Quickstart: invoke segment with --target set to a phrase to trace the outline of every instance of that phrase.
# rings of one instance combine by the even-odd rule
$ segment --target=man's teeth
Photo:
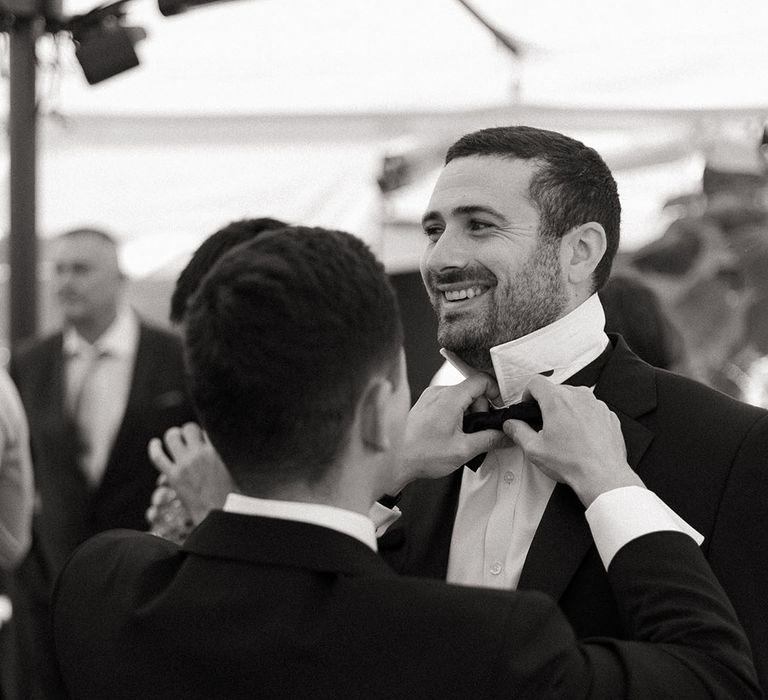
[[[480,287],[473,287],[467,289],[443,292],[447,301],[456,301],[466,299],[470,299],[483,293],[483,289]]]

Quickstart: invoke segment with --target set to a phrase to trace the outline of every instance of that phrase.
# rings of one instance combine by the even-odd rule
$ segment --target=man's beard
[[[559,317],[567,302],[567,297],[561,275],[559,259],[559,238],[543,236],[530,257],[508,286],[497,285],[487,292],[488,297],[482,310],[477,315],[446,318],[442,306],[434,305],[438,316],[438,341],[441,346],[455,353],[469,365],[484,371],[492,371],[490,348],[527,335],[553,322]],[[465,274],[467,279],[477,279],[478,275]],[[483,276],[487,277],[490,273],[486,270]]]

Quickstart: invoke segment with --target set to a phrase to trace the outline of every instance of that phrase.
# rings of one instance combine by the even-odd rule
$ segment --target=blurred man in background
[[[179,338],[143,322],[123,299],[125,279],[119,265],[117,243],[106,231],[85,228],[65,232],[53,242],[53,283],[63,322],[63,330],[24,346],[13,357],[12,368],[29,420],[37,495],[32,551],[17,573],[16,598],[20,698],[54,698],[60,695],[50,641],[48,598],[57,573],[76,546],[95,533],[117,527],[145,529],[144,515],[157,476],[145,452],[148,439],[169,427],[193,419],[194,415],[186,390]]]

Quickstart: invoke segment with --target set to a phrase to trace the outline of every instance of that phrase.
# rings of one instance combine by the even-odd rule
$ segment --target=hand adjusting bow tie
[[[466,434],[488,429],[502,430],[504,421],[511,419],[522,420],[538,431],[542,429],[543,423],[540,408],[534,399],[530,399],[499,409],[493,409],[487,412],[466,413],[463,420],[463,430]],[[596,384],[602,370],[614,348],[609,344],[603,352],[594,360],[562,383],[573,386],[592,386]],[[467,462],[465,466],[475,472],[480,467],[485,458],[487,453],[480,453]]]

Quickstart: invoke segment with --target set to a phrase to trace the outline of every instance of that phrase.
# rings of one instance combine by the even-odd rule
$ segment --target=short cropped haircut
[[[117,239],[110,233],[103,229],[88,227],[80,227],[67,230],[57,235],[53,240],[64,240],[77,237],[90,237],[102,241],[117,250],[119,246]]]
[[[246,219],[233,222],[209,236],[197,249],[187,265],[179,275],[171,298],[169,317],[172,323],[179,324],[184,320],[189,300],[199,286],[203,278],[222,255],[235,246],[251,240],[265,231],[286,227],[287,223],[271,218],[264,217],[253,219]]]
[[[597,152],[576,140],[556,132],[525,126],[508,126],[485,129],[465,135],[450,147],[446,155],[446,164],[457,158],[476,156],[484,156],[539,161],[540,169],[533,175],[528,193],[541,218],[541,233],[545,236],[560,237],[573,228],[591,221],[600,223],[606,231],[607,245],[606,250],[593,275],[594,289],[599,290],[607,281],[619,243],[621,210],[616,183],[610,170]]]
[[[218,261],[190,302],[185,325],[185,345],[191,392],[204,427],[239,487],[246,493],[268,495],[271,488],[283,483],[314,483],[323,478],[346,445],[348,433],[364,388],[377,373],[396,381],[403,334],[396,297],[383,268],[363,242],[351,234],[317,228],[291,227],[268,232],[230,251]]]

